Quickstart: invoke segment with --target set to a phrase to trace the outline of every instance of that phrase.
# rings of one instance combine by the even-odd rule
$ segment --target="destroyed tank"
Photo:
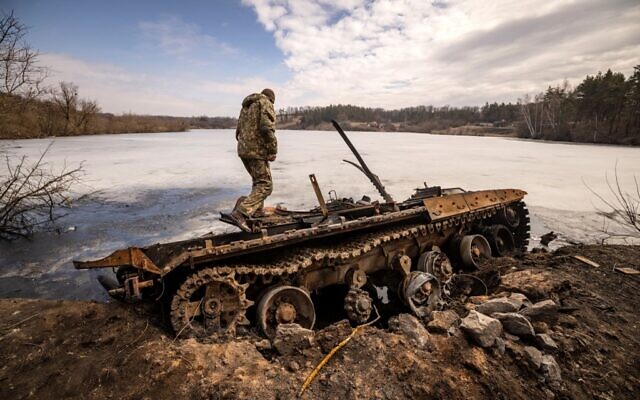
[[[320,294],[333,288],[330,304],[337,308],[331,312],[336,316],[344,315],[355,324],[365,323],[386,302],[394,300],[420,318],[429,318],[431,312],[441,306],[443,289],[457,272],[477,268],[482,259],[526,251],[529,240],[529,216],[523,198],[527,193],[517,189],[466,191],[459,188],[421,187],[406,201],[397,202],[388,194],[377,175],[373,174],[339,125],[333,120],[334,126],[359,162],[346,161],[358,168],[369,178],[384,201],[339,199],[333,194],[326,202],[314,175],[309,175],[319,205],[308,211],[290,211],[279,208],[247,221],[253,231],[208,235],[189,240],[122,249],[96,261],[73,261],[77,269],[115,268],[115,278],[99,278],[111,296],[129,301],[161,302],[168,313],[171,327],[178,337],[200,337],[234,334],[239,326],[252,325],[269,337],[274,337],[278,325],[295,323],[310,330],[314,327],[318,302],[330,303]],[[233,223],[227,214],[221,214],[221,221]]]

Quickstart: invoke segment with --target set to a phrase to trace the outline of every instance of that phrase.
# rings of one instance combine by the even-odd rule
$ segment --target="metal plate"
[[[439,197],[428,198],[423,201],[431,221],[436,221],[456,215],[487,208],[490,208],[499,204],[509,203],[520,200],[526,195],[526,192],[516,189],[504,189],[500,190],[473,191],[456,194],[446,195]]]

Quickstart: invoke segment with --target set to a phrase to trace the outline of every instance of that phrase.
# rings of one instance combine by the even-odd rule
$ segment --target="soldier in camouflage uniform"
[[[275,122],[276,116],[274,108],[275,94],[271,89],[265,89],[260,93],[255,93],[248,96],[243,100],[236,131],[237,147],[238,154],[252,179],[252,189],[250,194],[243,199],[239,200],[231,216],[239,227],[246,231],[250,230],[246,222],[246,218],[251,217],[258,211],[262,210],[265,200],[272,192],[273,188],[269,162],[275,161],[277,152],[277,141],[275,135]]]

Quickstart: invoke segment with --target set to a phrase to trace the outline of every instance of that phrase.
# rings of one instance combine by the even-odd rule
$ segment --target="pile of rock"
[[[544,353],[553,353],[558,350],[558,346],[549,334],[549,324],[554,324],[557,319],[558,305],[552,300],[546,300],[535,303],[531,303],[524,294],[514,293],[509,295],[488,299],[484,299],[477,304],[469,303],[468,307],[472,309],[467,316],[461,320],[460,328],[472,342],[484,348],[496,347],[501,351],[505,346],[518,357],[525,360],[532,368],[541,372],[545,378],[552,386],[559,385],[561,381],[560,369],[553,355]]]

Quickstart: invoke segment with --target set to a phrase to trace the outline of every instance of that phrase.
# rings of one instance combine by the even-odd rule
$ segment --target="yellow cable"
[[[298,396],[299,397],[303,396],[302,395],[317,375],[321,369],[333,356],[336,352],[347,344],[355,335],[358,331],[365,327],[373,324],[378,321],[380,317],[374,305],[374,310],[376,311],[377,317],[372,321],[358,326],[353,329],[350,335],[343,340],[328,353],[320,362],[309,375],[306,379],[302,386]]]

